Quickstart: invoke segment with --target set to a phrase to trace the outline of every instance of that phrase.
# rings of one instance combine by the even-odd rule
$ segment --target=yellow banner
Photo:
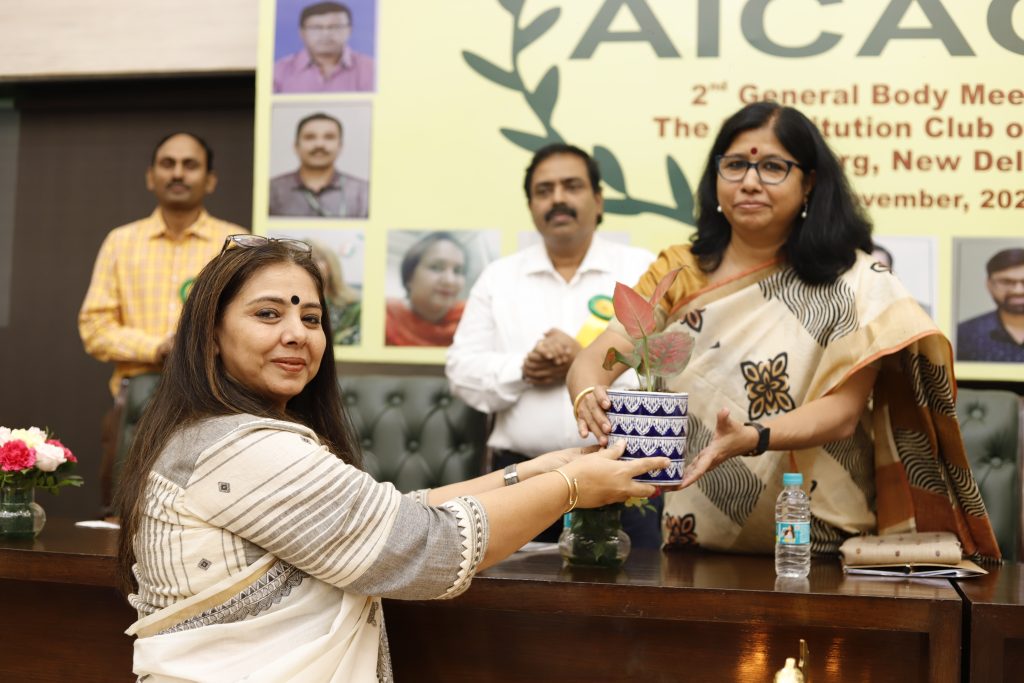
[[[439,231],[453,234],[464,259],[458,298],[464,300],[476,275],[489,260],[516,250],[533,229],[521,184],[533,148],[560,139],[592,151],[602,167],[606,213],[601,230],[653,251],[688,238],[692,229],[693,194],[721,120],[748,102],[770,99],[796,107],[814,119],[834,148],[874,223],[877,240],[890,252],[894,271],[958,347],[958,324],[996,309],[984,264],[1005,248],[1024,248],[1024,86],[1024,11],[1017,1],[889,0],[480,0],[347,2],[348,16],[316,14],[300,29],[302,12],[312,0],[263,0],[257,93],[254,227],[257,233],[313,238],[335,251],[350,289],[362,300],[358,340],[335,348],[340,360],[443,363],[444,348],[386,344],[386,304],[410,296],[401,271],[404,256],[417,241]],[[342,173],[343,207],[291,205],[292,214],[271,215],[272,194],[287,194],[280,179],[299,167],[297,125],[305,116],[322,112],[342,122],[344,132],[334,166]],[[335,31],[357,57],[341,78],[303,60],[302,51]],[[1024,380],[1024,364],[965,360],[956,364],[959,378]]]

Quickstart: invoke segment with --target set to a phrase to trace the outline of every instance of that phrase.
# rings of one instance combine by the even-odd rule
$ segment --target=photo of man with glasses
[[[957,329],[957,360],[970,361],[1005,362],[1024,362],[1024,246],[999,250],[986,263],[987,280],[986,287],[996,305],[996,309],[960,323]]]
[[[327,1],[309,5],[303,8],[299,17],[299,34],[304,48],[281,58],[275,63],[273,89],[275,93],[342,92],[362,92],[375,90],[374,60],[371,56],[356,51],[349,44],[354,25],[353,14],[348,6],[339,2]],[[279,24],[278,31],[289,30]]]

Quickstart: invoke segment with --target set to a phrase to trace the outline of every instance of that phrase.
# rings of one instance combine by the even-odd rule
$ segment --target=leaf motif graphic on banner
[[[679,219],[683,222],[692,222],[693,216],[694,202],[691,189],[682,170],[672,156],[667,156],[667,171],[671,189],[679,214]]]
[[[551,67],[538,85],[536,90],[527,98],[532,107],[542,121],[550,121],[557,101],[559,86],[559,76],[557,67]]]
[[[603,146],[595,145],[593,155],[601,171],[603,180],[612,188],[625,194],[626,190],[625,181],[621,167],[618,161],[612,152]]]
[[[463,51],[463,56],[465,60],[471,68],[486,79],[510,89],[518,90],[522,87],[517,73],[506,71],[477,55],[468,51]]]
[[[514,144],[529,151],[534,152],[552,141],[546,138],[523,132],[506,128],[501,128],[500,131],[504,136]]]
[[[560,8],[553,8],[541,14],[528,25],[515,33],[513,47],[513,52],[517,53],[526,48],[550,29],[560,16]]]
[[[563,136],[555,129],[552,121],[560,90],[559,70],[556,65],[550,66],[534,89],[528,88],[519,67],[520,54],[550,30],[560,17],[560,8],[552,8],[544,11],[523,27],[519,26],[523,10],[523,0],[497,0],[512,17],[511,70],[506,70],[472,52],[463,51],[464,60],[477,74],[499,85],[520,92],[544,129],[543,135],[505,128],[499,128],[502,135],[512,143],[532,153],[548,143],[564,142]],[[615,155],[606,146],[594,145],[594,156],[609,187],[621,193],[623,198],[605,198],[604,209],[607,214],[630,215],[651,213],[694,226],[692,190],[683,171],[672,158],[668,158],[668,176],[675,206],[666,205],[635,198],[628,194],[625,174]]]
[[[499,0],[499,2],[510,14],[518,15],[522,10],[524,0]]]

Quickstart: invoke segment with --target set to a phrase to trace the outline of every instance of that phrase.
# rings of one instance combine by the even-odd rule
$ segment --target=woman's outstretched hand
[[[596,437],[601,446],[605,446],[609,443],[607,435],[611,433],[611,425],[605,412],[612,406],[607,394],[607,387],[603,385],[597,385],[579,400],[576,406],[576,414],[578,429],[581,438],[585,438],[592,434]]]
[[[646,458],[627,461],[620,460],[625,448],[625,441],[619,441],[612,445],[575,459],[560,469],[571,478],[577,478],[579,497],[577,508],[591,508],[624,501],[632,497],[649,497],[654,495],[657,488],[653,485],[633,481],[633,478],[641,475],[650,470],[666,468],[670,462],[666,457]]]
[[[713,469],[729,458],[749,452],[749,435],[743,423],[731,417],[728,408],[723,408],[717,413],[715,434],[708,446],[701,450],[693,460],[686,465],[680,487],[685,488],[691,485],[707,472]]]
[[[581,447],[568,448],[545,453],[519,465],[520,478],[523,479],[552,471],[588,454],[596,452],[600,447],[596,445],[590,445]],[[527,477],[523,476],[524,469],[528,472]]]

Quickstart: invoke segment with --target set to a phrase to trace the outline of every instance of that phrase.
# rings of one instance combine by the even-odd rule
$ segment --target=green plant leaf
[[[468,65],[481,76],[495,83],[514,90],[520,90],[522,86],[521,81],[516,73],[504,70],[491,62],[469,51],[463,51],[463,56]]]
[[[635,339],[642,338],[654,331],[656,327],[654,308],[649,302],[631,288],[618,281],[614,290],[613,303],[614,309],[617,318],[624,327],[628,335]]]
[[[618,191],[626,195],[626,188],[625,179],[620,165],[618,161],[611,151],[602,146],[595,146],[593,156],[601,171],[601,175],[603,179],[609,186]]]
[[[647,336],[650,371],[652,375],[662,377],[670,377],[680,374],[689,361],[693,350],[694,340],[690,334],[677,330],[672,330]]]
[[[684,173],[677,163],[671,156],[667,156],[667,170],[671,188],[678,212],[679,220],[690,225],[694,224],[693,214],[694,210],[694,202],[692,192]]]
[[[547,138],[519,131],[501,127],[500,131],[509,141],[531,152],[534,152],[549,143]]]
[[[546,73],[533,93],[527,96],[539,119],[546,123],[550,123],[558,96],[559,88],[559,74],[557,66],[552,66]]]
[[[513,53],[516,54],[526,48],[550,29],[560,16],[560,8],[552,8],[542,13],[523,29],[516,31],[513,44]]]

